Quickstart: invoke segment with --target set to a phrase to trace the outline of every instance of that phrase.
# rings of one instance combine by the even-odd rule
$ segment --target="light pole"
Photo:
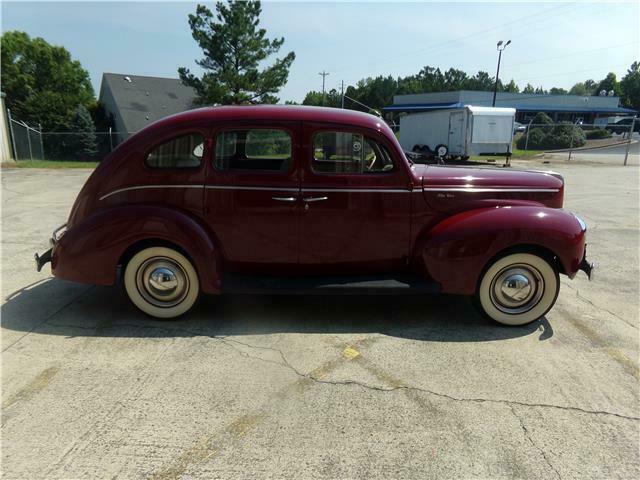
[[[497,49],[499,54],[496,77],[495,82],[493,96],[492,106],[495,107],[496,98],[499,78],[500,64],[502,51],[512,42],[509,39],[505,44],[501,39],[497,44]]]

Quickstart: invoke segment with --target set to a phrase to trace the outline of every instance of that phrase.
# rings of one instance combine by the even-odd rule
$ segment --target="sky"
[[[278,56],[294,51],[296,56],[287,84],[278,95],[282,100],[302,101],[307,91],[322,89],[321,71],[327,71],[326,89],[339,88],[343,80],[347,86],[365,77],[381,75],[404,76],[417,73],[425,64],[446,70],[452,66],[472,74],[484,69],[494,77],[497,60],[496,41],[512,40],[502,56],[500,78],[506,82],[513,78],[522,89],[527,83],[548,89],[555,86],[568,89],[577,82],[589,79],[600,80],[613,70],[620,79],[634,60],[640,60],[640,1],[608,2],[601,0],[597,2],[390,2],[283,2],[263,1],[261,24],[270,38],[285,37],[285,42]],[[196,2],[19,2],[2,0],[2,31],[19,30],[65,48],[89,71],[97,96],[103,72],[177,78],[177,69],[183,65],[196,73],[201,72],[194,61],[203,55],[192,37],[187,21],[188,14],[195,12]]]

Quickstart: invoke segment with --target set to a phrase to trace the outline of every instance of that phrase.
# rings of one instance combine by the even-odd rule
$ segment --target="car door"
[[[300,133],[300,122],[269,121],[259,123],[240,123],[217,126],[213,128],[213,158],[207,175],[204,201],[206,218],[221,247],[227,268],[234,272],[247,269],[251,271],[276,270],[283,266],[296,265],[298,261],[299,199],[300,190],[299,161],[296,147]]]
[[[373,131],[366,131],[348,127],[332,127],[321,124],[305,123],[303,127],[302,170],[302,210],[300,214],[300,267],[314,267],[319,271],[356,274],[372,271],[396,271],[405,267],[409,247],[411,195],[406,171],[401,167],[400,160],[392,156],[395,150],[383,136]]]

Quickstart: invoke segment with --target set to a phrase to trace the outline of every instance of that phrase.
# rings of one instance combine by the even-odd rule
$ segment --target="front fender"
[[[507,249],[520,246],[534,246],[548,251],[557,256],[565,273],[572,278],[577,273],[585,248],[585,234],[576,218],[570,213],[563,210],[532,206],[518,206],[512,207],[486,208],[468,211],[454,215],[444,220],[428,231],[423,233],[416,245],[415,254],[430,277],[441,284],[443,292],[469,295],[474,293],[482,270],[493,257]]]
[[[219,293],[221,253],[206,228],[198,219],[186,212],[164,206],[145,205],[143,206],[121,206],[100,210],[89,216],[65,232],[53,249],[52,264],[52,273],[56,276],[68,280],[99,285],[114,285],[116,278],[116,268],[122,256],[128,248],[138,242],[148,240],[158,240],[172,243],[182,248],[193,261],[200,280],[202,290],[207,293]]]

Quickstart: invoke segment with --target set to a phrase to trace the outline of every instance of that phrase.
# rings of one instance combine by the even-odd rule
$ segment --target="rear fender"
[[[52,271],[55,276],[68,280],[99,285],[111,285],[115,284],[117,266],[124,254],[133,246],[141,242],[156,241],[165,244],[169,243],[177,246],[190,257],[198,274],[202,290],[207,293],[219,293],[221,261],[222,257],[215,238],[198,219],[186,212],[164,206],[144,205],[146,206],[120,206],[98,211],[70,228],[53,248]]]
[[[585,246],[585,233],[574,216],[563,210],[532,206],[517,206],[476,209],[457,214],[444,220],[431,229],[422,233],[414,249],[414,260],[425,269],[427,275],[441,284],[443,292],[469,295],[474,293],[481,273],[489,261],[501,252],[516,247],[533,248],[549,252],[555,256],[560,263],[562,272],[573,278],[579,269]]]

